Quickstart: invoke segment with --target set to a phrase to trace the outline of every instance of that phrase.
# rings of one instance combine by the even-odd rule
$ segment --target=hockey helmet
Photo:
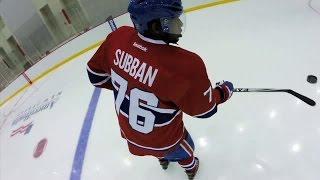
[[[150,31],[150,22],[158,21],[160,26],[160,37],[168,43],[175,43],[179,40],[174,40],[182,36],[183,27],[185,24],[185,16],[180,16],[183,15],[183,9],[181,0],[131,0],[129,4],[128,11],[134,25],[136,29],[139,33],[144,35]]]

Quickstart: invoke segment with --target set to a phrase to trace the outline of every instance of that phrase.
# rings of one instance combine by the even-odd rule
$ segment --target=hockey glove
[[[228,81],[222,81],[217,83],[216,84],[216,89],[218,89],[220,93],[221,97],[221,101],[220,104],[223,103],[229,99],[230,99],[233,93],[234,88],[232,83]]]

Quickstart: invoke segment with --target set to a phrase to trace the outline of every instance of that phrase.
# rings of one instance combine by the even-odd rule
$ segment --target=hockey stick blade
[[[311,106],[315,106],[316,104],[317,103],[313,100],[305,96],[290,89],[267,89],[251,88],[236,88],[235,87],[234,92],[285,92],[290,94],[296,97],[307,104]]]
[[[290,90],[286,91],[286,92],[298,98],[304,102],[310,105],[311,106],[315,106],[316,104],[317,103],[313,100],[307,97],[292,90]]]

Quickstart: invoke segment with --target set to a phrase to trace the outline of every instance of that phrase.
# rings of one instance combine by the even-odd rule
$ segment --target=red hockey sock
[[[197,165],[195,157],[192,155],[192,156],[186,159],[182,160],[178,162],[181,166],[183,168],[187,171],[192,171]]]

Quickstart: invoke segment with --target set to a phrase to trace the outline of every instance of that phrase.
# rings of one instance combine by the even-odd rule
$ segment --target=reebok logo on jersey
[[[158,69],[156,69],[144,62],[141,62],[138,58],[134,57],[130,54],[120,49],[117,49],[115,53],[114,65],[118,66],[119,68],[127,73],[132,77],[135,79],[138,79],[140,83],[146,84],[150,87],[152,86],[158,72]]]
[[[148,49],[145,47],[141,45],[136,43],[135,41],[133,45],[133,46],[145,52],[147,52]]]

